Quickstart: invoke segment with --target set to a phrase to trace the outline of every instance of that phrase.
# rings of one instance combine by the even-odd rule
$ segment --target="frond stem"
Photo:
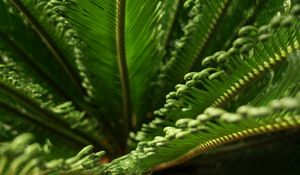
[[[126,60],[125,39],[125,16],[126,0],[117,0],[116,7],[116,44],[117,54],[118,66],[120,75],[120,79],[122,94],[123,110],[124,130],[125,138],[127,138],[129,131],[130,128],[132,127],[131,122],[131,113],[132,115],[131,103],[130,90],[128,73]]]

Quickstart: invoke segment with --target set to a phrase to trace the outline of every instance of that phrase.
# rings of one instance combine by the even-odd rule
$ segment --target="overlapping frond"
[[[29,1],[23,2],[15,1],[10,3],[15,5],[18,11],[1,0],[1,8],[3,12],[1,16],[1,23],[5,24],[0,26],[1,42],[1,50],[5,51],[7,55],[13,58],[17,65],[24,68],[23,70],[28,70],[33,69],[34,71],[26,74],[34,79],[40,84],[48,88],[54,98],[60,100],[50,107],[53,108],[59,104],[72,100],[73,105],[70,105],[70,102],[66,103],[66,110],[61,112],[66,114],[66,119],[74,126],[80,123],[86,123],[82,126],[78,125],[76,128],[83,127],[91,129],[88,123],[95,123],[91,125],[96,134],[98,139],[102,138],[111,140],[108,131],[103,124],[99,127],[100,123],[96,119],[97,114],[88,104],[89,100],[85,94],[85,89],[87,94],[90,94],[92,90],[84,72],[85,67],[80,63],[84,56],[80,49],[81,43],[76,37],[76,33],[62,16],[60,16],[60,3],[57,4],[52,1]],[[111,147],[115,147],[113,141],[100,141],[103,146],[107,148]],[[70,114],[75,108],[79,108],[82,112]],[[82,83],[77,77],[82,76]],[[85,121],[89,117],[89,122]],[[75,71],[78,67],[79,72]]]
[[[68,97],[76,98],[75,94],[79,97],[84,97],[85,93],[81,85],[81,81],[78,74],[76,72],[77,69],[75,63],[76,60],[73,46],[77,43],[72,40],[72,36],[67,37],[68,34],[72,32],[67,30],[67,26],[65,26],[56,18],[52,16],[50,11],[54,9],[50,7],[51,2],[43,1],[33,1],[29,0],[27,1],[11,0],[10,2],[20,14],[21,15],[9,14],[3,17],[6,28],[12,27],[13,31],[8,31],[4,29],[3,33],[9,37],[16,37],[18,33],[22,35],[22,31],[16,26],[32,31],[25,25],[20,23],[22,20],[30,26],[35,33],[37,37],[33,36],[37,40],[36,42],[42,45],[44,49],[44,53],[41,60],[37,60],[34,54],[31,61],[42,69],[52,68],[52,70],[48,70],[48,75],[52,77],[53,81],[64,85],[64,92],[70,96]],[[29,42],[25,40],[25,42],[18,43],[26,52],[27,50],[25,44]],[[59,72],[64,72],[64,74],[59,76],[52,76]],[[54,65],[46,67],[42,64],[49,63]],[[51,19],[47,17],[51,15]],[[35,48],[31,46],[31,50]],[[19,25],[14,26],[15,23]],[[21,17],[21,19],[16,19]]]
[[[0,20],[2,24],[0,28],[0,38],[1,40],[0,45],[1,51],[10,57],[15,59],[14,60],[18,65],[23,67],[27,70],[31,70],[32,71],[27,71],[31,78],[35,78],[39,83],[43,84],[47,83],[49,90],[54,89],[58,91],[62,96],[66,96],[64,92],[60,91],[59,83],[63,81],[58,75],[54,81],[53,76],[55,76],[59,70],[55,65],[56,65],[48,55],[47,51],[43,47],[43,46],[33,34],[32,30],[31,30],[25,25],[23,20],[17,15],[14,9],[7,4],[2,1],[0,3],[1,12],[1,16]],[[47,65],[49,64],[51,65],[46,67],[42,65]],[[27,42],[31,40],[33,42]]]
[[[265,5],[271,3],[271,1],[207,1],[185,1],[184,6],[188,11],[189,19],[184,28],[184,35],[177,39],[174,44],[175,46],[171,48],[171,53],[166,64],[162,68],[158,80],[160,87],[157,93],[156,102],[160,104],[163,96],[173,88],[176,84],[181,82],[181,78],[188,72],[192,70],[194,71],[198,71],[202,69],[201,62],[205,57],[229,46],[236,35],[238,28],[246,24],[253,24],[255,21],[256,13],[262,9],[269,10],[264,8]],[[271,8],[278,10],[278,6],[282,7],[283,1],[277,1],[277,5]],[[271,17],[265,16],[264,19],[268,21],[275,13],[268,12]]]
[[[151,84],[158,72],[159,67],[162,62],[163,50],[157,45],[160,41],[158,35],[161,31],[158,27],[160,18],[164,15],[160,10],[164,3],[159,0],[149,0],[145,1],[133,0],[127,0],[127,8],[125,37],[126,51],[128,63],[129,79],[131,89],[133,109],[133,124],[137,126],[133,128],[140,128],[143,122],[147,121],[145,118],[146,114],[152,111],[153,109],[149,101],[151,101],[153,88]]]
[[[263,24],[268,22],[276,13],[284,12],[283,8],[284,0],[280,0],[275,3],[271,0],[262,0],[258,1],[245,1],[241,2],[237,1],[232,1],[232,4],[228,8],[226,13],[219,22],[217,27],[213,31],[214,34],[210,36],[204,47],[200,53],[199,52],[198,58],[194,63],[190,71],[198,71],[202,69],[201,64],[202,60],[206,57],[218,51],[222,50],[226,50],[230,48],[231,44],[238,36],[238,31],[242,26],[249,25],[254,25],[259,26]],[[264,22],[260,21],[257,18],[262,15],[263,15]],[[260,14],[264,12],[266,14]]]
[[[299,50],[299,34],[297,30],[298,25],[297,17],[291,17],[291,15],[285,15],[277,17],[273,17],[273,24],[275,19],[279,19],[283,21],[279,26],[280,21],[277,21],[277,25],[268,24],[261,28],[258,35],[257,28],[253,26],[246,26],[241,28],[239,32],[240,38],[235,40],[232,47],[227,52],[223,51],[218,52],[211,56],[207,57],[203,60],[203,70],[199,72],[192,72],[185,75],[186,84],[180,84],[175,87],[176,91],[169,93],[166,97],[167,99],[164,107],[157,111],[158,114],[167,116],[168,121],[159,119],[155,120],[148,125],[144,125],[141,131],[131,137],[139,141],[152,139],[154,136],[161,135],[163,126],[172,125],[172,121],[179,118],[186,117],[193,118],[210,106],[222,106],[234,111],[238,105],[245,104],[252,100],[251,98],[257,97],[255,104],[263,96],[257,96],[258,91],[262,95],[267,96],[266,91],[260,90],[264,88],[269,89],[270,93],[269,99],[280,98],[282,94],[287,95],[286,89],[295,86],[293,81],[297,84],[298,80],[296,77],[297,72],[293,72],[289,78],[285,78],[282,80],[290,83],[285,84],[284,82],[280,84],[278,79],[282,79],[282,72],[286,67],[286,62],[287,54]],[[276,78],[271,79],[274,73],[272,70],[279,66],[275,71]],[[267,32],[260,31],[270,25]],[[270,38],[264,38],[266,33]],[[261,101],[261,103],[267,103],[267,101]],[[284,25],[288,23],[293,25]],[[294,9],[296,12],[297,6]]]
[[[247,0],[243,1],[231,0],[109,0],[0,0],[0,34],[0,174],[144,174],[178,165],[199,155],[214,153],[216,147],[225,152],[234,146],[249,145],[256,138],[275,138],[282,134],[299,131],[300,123],[299,115],[300,107],[300,78],[299,74],[300,58],[300,6],[298,0]],[[101,165],[100,159],[104,152],[92,153],[92,146],[86,147],[74,157],[66,158],[87,144],[91,144],[107,151],[110,159],[132,150],[131,152],[105,165]],[[47,145],[33,144],[31,134],[24,134],[9,143],[9,139],[24,132],[43,133],[37,135],[38,142],[43,143],[47,137]],[[59,150],[48,152],[52,141]],[[162,108],[163,98],[175,85],[175,90],[167,94],[165,103]],[[137,134],[131,133],[128,141],[129,132],[141,129]],[[153,120],[148,124],[144,123]]]
[[[98,140],[98,141],[102,140],[102,136],[99,132],[99,122],[86,114],[86,112],[77,110],[71,102],[63,102],[52,97],[54,96],[41,86],[37,84],[31,79],[26,77],[26,75],[22,69],[19,69],[11,59],[7,57],[3,57],[6,61],[1,61],[0,92],[1,90],[0,98],[1,108],[11,112],[26,120],[33,121],[37,124],[37,127],[44,127],[55,131],[71,139],[75,139],[80,143],[85,145]],[[2,114],[1,121],[12,120],[10,115]],[[87,135],[90,139],[86,139]],[[14,117],[15,120],[17,117]]]
[[[254,80],[260,77],[270,70],[281,64],[286,60],[288,54],[299,50],[299,33],[297,29],[299,25],[297,17],[290,15],[285,15],[283,16],[277,16],[268,24],[263,26],[258,29],[249,26],[241,29],[240,32],[240,37],[233,42],[233,46],[227,52],[223,51],[217,52],[213,55],[205,58],[202,62],[203,66],[206,66],[212,63],[224,65],[221,67],[208,67],[199,72],[192,72],[185,75],[186,85],[176,85],[176,92],[171,92],[167,97],[168,100],[166,106],[160,110],[161,114],[172,117],[192,117],[203,111],[207,106],[221,106],[233,97],[239,90],[248,85]]]
[[[90,1],[84,0],[82,1],[66,1],[66,10],[67,18],[72,25],[76,28],[78,35],[85,43],[84,50],[87,59],[82,60],[82,64],[87,67],[86,73],[95,89],[90,95],[92,96],[95,104],[98,103],[101,112],[106,113],[113,112],[116,114],[109,114],[114,117],[121,112],[119,111],[111,111],[108,109],[117,108],[120,106],[120,84],[118,84],[118,67],[117,60],[115,28],[116,22],[116,1]],[[112,92],[111,89],[115,89]]]
[[[49,144],[41,145],[38,143],[33,143],[33,135],[27,133],[18,136],[13,140],[9,142],[0,142],[0,173],[3,175],[26,175],[30,174],[33,175],[60,174],[67,175],[86,174],[92,174],[93,171],[101,169],[99,165],[101,158],[105,153],[102,151],[96,153],[92,153],[93,148],[92,146],[88,146],[82,149],[76,156],[68,158],[50,159],[49,158],[50,151]]]
[[[157,112],[168,117],[164,119],[156,119],[148,125],[145,125],[140,132],[132,136],[136,140],[140,141],[137,148],[132,154],[138,155],[142,152],[141,157],[153,156],[153,162],[159,161],[164,157],[169,157],[171,161],[165,164],[160,165],[157,169],[174,165],[179,163],[199,151],[199,147],[195,150],[191,150],[195,142],[187,139],[194,137],[194,130],[203,130],[204,134],[210,134],[207,130],[212,127],[211,134],[224,133],[226,131],[219,131],[216,127],[224,128],[226,126],[216,121],[216,117],[229,123],[239,121],[241,112],[244,108],[247,112],[248,107],[239,107],[243,104],[249,104],[257,106],[267,106],[274,107],[275,102],[271,103],[269,101],[287,96],[293,96],[299,92],[299,80],[298,76],[299,58],[299,28],[298,13],[299,5],[291,9],[291,14],[285,14],[276,16],[267,24],[259,28],[252,26],[248,26],[242,27],[239,31],[240,37],[234,41],[232,47],[227,52],[223,51],[217,53],[204,59],[202,63],[205,68],[200,72],[192,72],[185,75],[186,85],[176,85],[176,92],[172,92],[167,95],[167,100],[165,106]],[[277,117],[271,116],[265,118],[255,120],[255,122],[266,122],[262,126],[261,130],[257,130],[255,134],[261,134],[271,128],[265,128],[268,124],[267,122],[275,122]],[[223,109],[207,108],[210,107],[224,107],[232,111],[237,111],[238,115],[234,114],[225,114]],[[233,124],[235,129],[240,129],[244,127],[250,126],[252,122],[248,121],[241,125]],[[209,120],[215,121],[207,126],[203,125],[199,128],[198,125]],[[174,139],[175,138],[174,144],[164,147],[164,143]],[[208,144],[215,145],[222,142],[223,137],[221,140],[214,140]],[[209,147],[205,142],[201,142],[204,151]],[[188,154],[178,159],[171,160],[184,153]],[[182,142],[178,141],[179,139],[186,136],[187,140]],[[180,153],[180,146],[188,149]],[[257,109],[255,115],[266,115],[259,113],[260,109]],[[281,127],[275,124],[273,129],[276,130]],[[174,150],[166,151],[174,145]],[[165,156],[155,156],[157,152]],[[200,135],[194,138],[204,139]],[[263,109],[269,107],[259,107],[264,113]],[[181,127],[190,129],[183,131]],[[276,104],[284,106],[283,102]],[[295,127],[297,127],[297,121],[294,121]],[[151,159],[146,157],[147,162]],[[238,135],[228,137],[238,137]],[[299,106],[294,109],[298,110]],[[216,98],[212,97],[216,94]],[[159,148],[161,144],[163,148]],[[190,153],[186,153],[189,149]],[[144,158],[136,158],[139,160]],[[150,168],[153,164],[146,168]]]
[[[155,43],[159,39],[155,37],[159,31],[156,27],[158,20],[161,15],[158,12],[162,5],[156,1],[138,1],[130,0],[125,3],[120,1],[101,1],[97,2],[85,1],[70,1],[65,4],[67,17],[72,25],[74,25],[78,31],[79,35],[86,45],[84,50],[89,59],[82,62],[88,68],[87,73],[95,90],[93,94],[93,97],[100,107],[100,112],[104,114],[107,121],[115,120],[119,122],[115,126],[111,126],[116,130],[121,127],[123,128],[130,124],[134,128],[142,124],[144,115],[151,110],[151,106],[145,104],[149,101],[149,94],[153,88],[149,85],[157,73],[157,65],[160,65],[162,58],[162,52]],[[118,117],[125,111],[127,117],[122,118]],[[122,10],[125,13],[119,14]],[[120,35],[125,38],[119,38]],[[121,4],[123,6],[116,6]]]
[[[300,107],[299,94],[295,97],[286,97],[278,100],[274,100],[267,105],[262,107],[244,106],[239,107],[235,112],[228,112],[219,108],[208,108],[195,119],[186,118],[177,120],[174,127],[164,127],[165,136],[156,136],[152,141],[143,141],[139,143],[136,149],[129,154],[126,158],[114,161],[125,168],[124,172],[130,172],[130,174],[140,174],[141,172],[151,170],[151,168],[155,166],[155,170],[158,170],[180,164],[204,152],[221,145],[253,136],[286,130],[295,128],[299,128],[299,111]],[[137,162],[134,164],[128,164],[128,162]]]
[[[159,83],[158,91],[165,90],[157,95],[164,94],[170,90],[175,84],[180,82],[179,77],[182,77],[191,67],[205,43],[209,37],[221,16],[225,13],[230,1],[225,0],[223,1],[203,1],[199,0],[194,2],[190,1],[186,1],[184,4],[185,8],[189,9],[189,19],[184,28],[184,34],[182,37],[175,41],[174,48],[171,52],[171,56],[163,67],[160,71],[160,75],[158,78]]]

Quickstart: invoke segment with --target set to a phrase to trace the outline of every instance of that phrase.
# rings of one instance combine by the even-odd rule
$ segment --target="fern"
[[[143,0],[63,0],[0,0],[0,174],[6,175],[45,174],[87,174],[181,174],[181,170],[187,170],[184,174],[235,174],[256,174],[260,169],[257,165],[263,163],[265,168],[261,172],[268,174],[298,173],[299,169],[293,168],[299,161],[299,139],[300,79],[299,75],[300,57],[300,35],[299,31],[300,5],[298,0],[262,0],[252,1],[224,0],[220,1],[194,0]],[[271,159],[266,157],[275,154],[277,158]]]

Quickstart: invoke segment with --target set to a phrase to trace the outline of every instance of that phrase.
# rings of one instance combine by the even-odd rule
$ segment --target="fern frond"
[[[30,70],[31,76],[29,77],[34,77],[36,81],[42,84],[47,84],[50,91],[52,88],[65,97],[68,96],[61,89],[59,82],[63,79],[57,78],[54,80],[52,76],[59,71],[55,66],[44,67],[43,64],[51,64],[56,65],[51,60],[47,60],[47,53],[43,47],[39,42],[34,36],[29,28],[24,25],[22,19],[15,14],[14,9],[10,7],[1,0],[0,6],[2,13],[0,20],[5,25],[1,25],[0,30],[0,40],[1,38],[0,47],[1,51],[4,51],[6,55],[14,59],[15,62],[20,66],[24,67],[24,69]],[[19,30],[22,27],[23,31]],[[39,57],[39,60],[35,59]],[[33,41],[31,42],[27,41]]]
[[[167,119],[163,120],[155,120],[143,128],[135,137],[139,142],[137,149],[133,151],[127,159],[131,161],[139,160],[139,167],[145,166],[143,171],[146,171],[153,166],[159,164],[155,169],[161,169],[179,164],[210,149],[220,145],[247,137],[282,130],[295,128],[299,127],[298,115],[299,107],[299,78],[297,78],[299,63],[299,35],[298,30],[299,26],[297,12],[298,6],[295,6],[289,15],[275,16],[268,24],[257,29],[252,26],[242,27],[239,32],[240,37],[233,42],[233,47],[227,52],[219,52],[203,60],[203,66],[206,66],[214,62],[216,66],[208,68],[198,73],[193,72],[185,75],[186,85],[179,85],[176,92],[171,92],[167,97],[169,105],[160,110],[161,114],[167,115]],[[232,101],[236,101],[236,105],[247,104],[247,103],[254,104],[259,107],[241,107],[237,106],[231,109],[237,113],[226,112],[224,109],[210,108],[206,108],[227,104],[227,108],[233,105]],[[251,85],[250,80],[262,82],[263,91],[255,87],[252,92],[240,91],[240,86],[246,87]],[[214,98],[208,94],[217,94],[219,90],[229,85],[216,99],[221,99],[210,103],[209,100]],[[235,91],[242,92],[235,99],[229,100],[230,95]],[[273,72],[268,83],[263,82],[268,72]],[[161,136],[159,130],[164,127],[165,136]],[[287,98],[286,96],[293,96],[298,92],[297,98]],[[192,139],[201,140],[200,145]],[[281,100],[276,100],[272,102],[273,99],[285,97]],[[211,105],[203,107],[200,103]],[[244,99],[244,95],[253,97]],[[176,120],[184,116],[189,118]],[[168,120],[170,126],[165,127]],[[197,119],[190,119],[194,117],[198,115]],[[198,92],[201,95],[193,96]],[[220,133],[223,137],[217,137]],[[178,120],[173,124],[171,121]],[[226,131],[232,133],[227,135]],[[146,161],[142,164],[144,157]],[[195,89],[202,89],[200,92]],[[198,136],[197,132],[202,132]],[[211,138],[205,136],[209,134]],[[265,70],[267,73],[262,74]],[[222,80],[224,83],[219,84]],[[255,116],[254,120],[251,116]],[[165,156],[166,160],[162,160]]]
[[[272,2],[265,1],[246,1],[240,2],[236,1],[212,2],[209,3],[219,3],[220,8],[219,11],[217,5],[213,6],[214,8],[210,9],[210,4],[206,4],[207,2],[200,3],[200,1],[196,1],[194,5],[189,1],[187,1],[184,6],[191,9],[189,12],[191,18],[186,26],[185,33],[180,39],[176,40],[175,46],[171,51],[171,58],[161,71],[158,81],[162,86],[158,89],[166,89],[165,93],[160,90],[156,94],[158,95],[156,100],[161,103],[161,97],[177,84],[181,82],[180,78],[189,71],[197,71],[202,70],[201,61],[207,56],[222,49],[226,49],[235,37],[236,30],[246,24],[250,24],[254,23],[252,19],[256,17],[256,12],[263,8],[263,9],[268,11],[270,9],[264,9],[264,5]],[[264,19],[269,20],[274,13],[269,12],[268,16],[264,16]],[[271,8],[274,8],[282,5],[283,1],[277,1],[277,5]],[[215,16],[211,15],[211,11],[217,11],[213,14],[223,13]],[[222,5],[226,4],[226,6]]]
[[[133,111],[132,121],[133,123],[134,129],[139,129],[144,121],[148,120],[144,117],[154,109],[149,103],[151,100],[151,95],[154,87],[151,84],[157,75],[159,66],[161,65],[163,55],[163,51],[157,46],[160,41],[158,40],[157,36],[160,31],[157,26],[162,15],[159,10],[163,8],[163,2],[159,0],[148,0],[144,1],[134,0],[127,0],[127,8],[125,37],[127,54],[130,86],[131,88]]]
[[[78,137],[77,134],[81,135],[84,133],[89,136],[90,140],[102,140],[102,135],[98,131],[100,127],[98,121],[86,115],[85,112],[79,111],[75,109],[71,102],[65,102],[58,105],[56,99],[51,99],[52,94],[49,93],[44,89],[26,77],[22,70],[18,70],[13,61],[6,60],[6,63],[0,64],[1,66],[0,73],[1,71],[0,90],[1,91],[0,100],[1,106],[22,116],[31,121],[34,121],[53,130],[57,131],[68,137],[73,138],[81,143],[86,144],[91,143],[87,139],[81,136]],[[6,118],[4,114],[2,118]]]
[[[218,1],[202,1],[200,0],[193,3],[190,1],[185,2],[186,8],[190,8],[190,18],[186,25],[184,29],[184,35],[179,39],[177,41],[174,48],[171,52],[170,58],[160,71],[160,75],[158,79],[159,85],[161,87],[157,87],[158,90],[164,89],[168,92],[175,84],[179,82],[178,78],[183,76],[184,74],[188,72],[195,60],[196,60],[199,53],[202,49],[205,43],[211,34],[218,21],[222,15],[225,12],[231,1],[230,0]],[[162,92],[158,95],[164,94],[166,92]]]
[[[204,59],[202,63],[206,65],[211,62],[215,62],[226,66],[222,71],[215,68],[207,68],[198,73],[190,73],[185,76],[186,85],[178,85],[176,91],[171,93],[168,97],[175,96],[175,98],[168,98],[170,102],[174,99],[176,103],[169,103],[168,107],[160,110],[161,114],[173,117],[180,117],[187,116],[186,114],[191,117],[201,113],[207,106],[218,106],[222,105],[236,94],[239,90],[248,85],[253,81],[265,74],[264,73],[285,61],[288,54],[294,52],[299,49],[299,34],[296,28],[298,28],[299,24],[295,17],[289,15],[281,17],[282,21],[281,25],[273,25],[269,24],[260,28],[257,39],[253,38],[253,41],[258,43],[252,43],[252,38],[244,35],[234,41],[232,49],[227,52],[218,52],[211,56]],[[230,55],[236,49],[238,53]],[[245,55],[239,53],[239,50],[246,53]],[[252,45],[254,48],[252,51]]]
[[[34,2],[29,0],[22,2],[18,0],[9,0],[20,12],[26,19],[27,21],[34,30],[49,51],[60,67],[62,71],[64,71],[66,75],[72,84],[74,89],[76,88],[75,92],[79,93],[81,96],[85,96],[85,92],[82,88],[78,75],[74,73],[76,69],[69,64],[75,61],[74,56],[72,52],[68,46],[69,46],[66,41],[61,39],[63,37],[64,31],[58,31],[63,29],[58,27],[54,29],[55,25],[50,25],[44,10],[42,6],[47,5],[47,1]],[[64,55],[69,51],[68,56]],[[73,58],[73,60],[68,60],[68,58]]]
[[[166,97],[166,105],[157,112],[162,115],[166,115],[167,119],[162,120],[158,119],[147,125],[145,124],[140,132],[131,135],[132,141],[148,141],[152,139],[156,136],[160,136],[163,132],[163,127],[170,126],[174,126],[173,121],[183,117],[193,118],[210,106],[215,106],[214,102],[233,111],[240,105],[249,103],[252,99],[254,104],[267,104],[270,100],[283,97],[285,95],[293,95],[293,93],[297,93],[299,88],[297,76],[297,68],[293,66],[293,61],[287,64],[285,59],[288,53],[295,52],[299,49],[298,41],[299,36],[296,28],[299,25],[294,18],[294,26],[291,28],[283,26],[273,30],[273,37],[267,41],[258,41],[257,45],[252,47],[259,49],[253,49],[244,53],[237,52],[237,53],[231,51],[240,49],[236,48],[230,49],[228,52],[219,52],[212,56],[208,57],[203,61],[204,65],[209,61],[214,61],[216,66],[207,68],[198,73],[194,72],[190,73],[185,76],[186,81],[186,85],[177,85],[177,92],[170,92]],[[276,80],[268,80],[270,72],[272,72],[274,68]],[[249,26],[240,29],[240,34],[244,34],[245,29],[255,29]],[[268,100],[261,99],[269,94]],[[286,35],[278,34],[284,31]],[[275,48],[263,46],[266,44]],[[267,80],[272,83],[263,83]],[[275,63],[275,58],[280,62]],[[270,60],[273,64],[267,64]],[[250,81],[250,73],[252,77],[252,81]],[[285,75],[291,75],[287,79]],[[258,93],[263,95],[257,97]],[[222,104],[217,101],[221,99]],[[279,55],[283,56],[282,61]],[[258,97],[255,100],[250,98]],[[216,94],[216,98],[212,97]]]
[[[246,0],[242,1],[234,0],[88,0],[0,0],[0,61],[0,174],[8,175],[79,174],[151,174],[180,165],[198,166],[195,171],[220,162],[234,173],[240,170],[233,161],[224,162],[225,158],[232,158],[236,160],[244,157],[238,152],[242,149],[260,155],[256,145],[263,144],[262,153],[274,152],[273,148],[292,142],[293,138],[300,130],[300,32],[300,0]],[[102,160],[103,150],[94,154],[89,143],[108,152],[108,157]],[[295,144],[284,150],[289,156],[299,144]],[[36,143],[32,142],[33,136],[27,132],[36,133]],[[291,159],[284,166],[290,163],[294,165],[295,161]],[[218,172],[219,168],[212,168],[211,172]],[[278,139],[278,143],[266,144]],[[69,157],[82,149],[75,157]],[[49,149],[53,146],[59,149]]]
[[[129,119],[130,125],[139,127],[143,121],[143,117],[147,112],[151,111],[151,106],[145,104],[149,101],[149,94],[153,88],[149,85],[157,73],[157,67],[153,65],[159,65],[162,59],[162,55],[153,41],[157,42],[156,37],[157,31],[155,25],[158,21],[159,16],[158,12],[161,7],[159,1],[141,1],[129,0],[124,6],[126,11],[124,18],[124,30],[125,38],[124,42],[126,53],[120,53],[121,50],[117,47],[119,43],[116,37],[116,30],[121,30],[117,26],[117,20],[116,1],[87,2],[89,1],[71,1],[65,4],[67,17],[72,25],[76,27],[79,35],[86,45],[85,52],[90,59],[82,63],[89,67],[87,74],[90,79],[94,87],[102,87],[95,90],[93,99],[101,107],[100,111],[104,114],[103,120],[112,121],[110,120],[119,121],[116,125],[112,127],[115,132],[127,125],[128,121],[118,118],[124,112],[125,108],[133,108],[126,111],[134,111]],[[128,69],[128,80],[129,92],[123,92],[120,85],[122,81],[126,81],[126,75],[121,75],[117,65],[118,55],[126,56],[126,60],[122,59],[127,62],[127,66],[123,65],[122,70]],[[127,99],[120,103],[120,96]],[[125,94],[131,94],[130,96]]]
[[[25,70],[33,67],[37,72],[37,76],[32,77],[36,79],[40,79],[39,83],[44,83],[43,80],[48,80],[46,86],[54,86],[56,91],[63,94],[65,98],[62,102],[72,100],[75,106],[86,112],[85,118],[88,116],[94,124],[99,125],[101,124],[101,127],[96,129],[102,132],[101,135],[110,135],[108,130],[102,123],[96,121],[97,112],[88,105],[86,101],[88,100],[85,95],[78,95],[82,93],[76,91],[76,86],[71,83],[69,78],[65,74],[61,74],[61,68],[55,58],[54,60],[42,41],[34,35],[32,31],[27,25],[27,20],[22,17],[6,4],[1,1],[1,7],[3,10],[3,14],[0,19],[5,25],[0,27],[0,34],[3,34],[4,38],[8,39],[6,43],[4,41],[3,49],[9,53],[16,61],[19,66],[23,66]],[[55,48],[59,49],[59,53],[63,51],[64,57],[59,57],[62,59],[69,59],[65,60],[67,67],[72,67],[75,69],[77,65],[83,80],[83,87],[85,87],[88,94],[90,94],[92,89],[87,78],[82,69],[86,69],[80,62],[83,56],[80,47],[80,43],[76,38],[76,32],[70,28],[69,24],[61,16],[57,16],[59,11],[55,14],[57,6],[53,6],[52,1],[48,2],[35,2],[29,1],[24,4],[20,4],[28,14],[45,33],[44,34],[50,37],[51,42]],[[106,142],[108,141],[101,142],[103,146],[109,148],[112,141]],[[29,9],[34,7],[34,9],[29,13],[26,6],[27,4]],[[55,98],[61,95],[54,94]],[[24,32],[18,28],[24,29]],[[85,123],[83,118],[81,122]],[[42,6],[45,5],[45,10]],[[38,74],[41,73],[42,77]],[[16,55],[15,53],[21,53]],[[79,76],[77,74],[73,76]],[[90,125],[94,127],[96,125]],[[105,139],[110,138],[109,136]]]
[[[207,108],[204,113],[198,116],[197,119],[191,119],[187,118],[177,120],[174,127],[165,127],[164,131],[166,135],[155,137],[153,140],[140,142],[135,150],[131,152],[127,158],[120,159],[118,163],[131,170],[133,174],[138,174],[144,171],[148,171],[152,167],[156,165],[155,169],[158,170],[173,166],[188,160],[202,153],[221,145],[253,136],[276,132],[284,130],[291,130],[299,127],[299,111],[300,107],[299,98],[299,94],[295,97],[287,97],[270,102],[267,106],[262,107],[244,106],[239,107],[235,113],[227,112],[218,108]],[[128,161],[135,161],[138,167],[128,165]]]
[[[230,47],[232,42],[238,35],[238,31],[242,26],[249,25],[253,25],[255,24],[259,26],[261,24],[256,24],[255,18],[265,11],[268,11],[268,15],[263,16],[264,20],[266,20],[265,24],[275,15],[283,5],[283,0],[277,1],[274,5],[274,1],[266,0],[262,0],[254,2],[255,1],[245,1],[241,2],[237,1],[232,1],[231,5],[228,8],[226,13],[220,20],[213,32],[215,34],[210,36],[202,50],[198,55],[198,59],[196,59],[190,71],[198,71],[202,69],[201,63],[204,58],[220,50],[226,50]],[[271,8],[264,8],[269,5],[272,4]]]
[[[299,171],[298,163],[299,147],[299,128],[294,130],[289,130],[266,135],[255,136],[247,139],[229,144],[223,145],[205,153],[179,166],[160,171],[153,174],[180,174],[184,175],[204,173],[205,174],[212,174],[221,175],[228,172],[231,174],[239,174],[250,175],[258,172],[264,174],[294,174]]]
[[[104,153],[103,151],[92,153],[93,146],[88,146],[84,148],[75,156],[70,158],[64,159],[55,159],[48,161],[46,159],[49,155],[49,151],[47,145],[42,146],[38,143],[32,143],[33,137],[31,134],[26,133],[18,136],[13,141],[9,142],[1,142],[0,153],[0,173],[3,175],[26,175],[30,174],[34,175],[51,174],[55,174],[74,175],[79,173],[82,174],[92,174],[93,171],[101,169],[99,162]]]
[[[120,105],[120,85],[118,85],[119,79],[120,78],[115,75],[118,74],[115,32],[116,16],[116,3],[112,1],[82,1],[66,1],[65,8],[66,14],[69,21],[76,29],[81,40],[86,44],[86,48],[84,48],[85,55],[87,55],[88,60],[83,60],[82,64],[89,68],[87,74],[88,77],[90,77],[90,81],[94,87],[101,87],[101,89],[95,88],[92,95],[95,102],[103,106],[101,110],[104,114],[110,113],[110,116],[115,117],[120,114],[120,111],[115,111],[115,114],[112,114],[110,108],[118,109]],[[115,91],[111,91],[111,89],[115,89]],[[110,97],[106,99],[102,97]]]
[[[274,101],[266,107],[254,108],[242,106],[236,110],[241,114],[244,112],[248,117],[254,116],[258,117],[262,117],[256,120],[258,126],[250,129],[239,130],[244,127],[249,127],[252,125],[251,121],[242,123],[239,123],[242,125],[235,125],[230,128],[227,126],[227,130],[231,130],[232,134],[225,135],[222,137],[212,139],[206,142],[202,142],[199,146],[190,150],[182,156],[176,159],[166,163],[164,163],[155,168],[159,169],[176,165],[194,157],[206,151],[219,145],[238,140],[240,140],[246,137],[284,130],[291,130],[299,127],[298,113],[296,112],[299,108],[295,102],[294,104],[289,104],[291,99],[287,98],[278,101]],[[231,113],[225,113],[221,115],[220,120],[227,122],[235,122],[239,120],[239,116]],[[273,110],[279,110],[280,112],[272,115],[264,118],[267,112],[267,108],[272,106]],[[217,125],[213,123],[207,125],[215,130],[210,134],[215,135],[221,133]],[[289,110],[284,108],[292,108],[296,111],[290,111],[290,114],[284,113]],[[183,133],[175,136],[177,137],[184,137],[184,135],[188,133],[181,132]],[[196,118],[201,121],[205,121],[207,119],[202,118],[203,116]],[[185,121],[183,120],[175,122],[177,125]],[[209,110],[213,111],[210,107],[205,111],[209,114]],[[196,122],[191,122],[190,126],[196,123],[197,120],[192,120]],[[281,112],[280,110],[281,109],[285,112]],[[226,126],[223,124],[222,128]],[[205,130],[207,128],[200,128]],[[256,125],[253,123],[254,127]],[[218,112],[218,110],[215,111]]]

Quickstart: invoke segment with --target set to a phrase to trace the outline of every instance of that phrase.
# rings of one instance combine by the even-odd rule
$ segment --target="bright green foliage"
[[[26,133],[16,137],[12,142],[5,142],[1,143],[0,156],[0,173],[4,175],[5,174],[27,175],[30,174],[34,175],[49,174],[70,174],[92,174],[93,170],[92,167],[97,167],[97,170],[101,168],[98,164],[101,157],[104,153],[103,151],[95,153],[92,153],[93,146],[88,146],[84,148],[75,156],[67,159],[59,158],[60,159],[47,160],[47,155],[50,154],[49,144],[41,145],[37,143],[32,143],[33,137],[31,134]]]
[[[260,171],[266,174],[287,173],[297,174],[300,170],[295,168],[299,159],[299,155],[300,99],[300,5],[299,0],[125,0],[0,0],[0,174],[6,175],[111,174],[146,174],[172,172],[173,165],[180,168],[190,167],[184,174],[213,174],[224,173],[257,174],[261,169],[257,167],[257,162],[263,162],[270,169]],[[267,155],[277,154],[277,158],[269,161],[264,161]]]

